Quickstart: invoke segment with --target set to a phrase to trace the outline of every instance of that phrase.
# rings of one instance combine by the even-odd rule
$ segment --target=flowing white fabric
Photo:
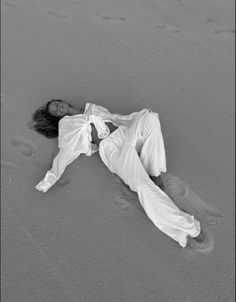
[[[93,104],[87,103],[84,114],[70,116],[66,116],[60,120],[59,127],[59,139],[58,144],[60,149],[53,162],[52,168],[46,174],[44,178],[36,187],[36,189],[45,192],[58,180],[68,165],[82,153],[91,156],[94,152],[98,151],[98,147],[91,143],[91,128],[90,124],[94,123],[99,137],[104,139],[100,142],[99,151],[100,157],[111,172],[116,174],[129,186],[131,190],[137,192],[139,200],[147,215],[157,228],[170,237],[175,240],[184,248],[187,243],[187,236],[195,237],[199,235],[200,231],[200,224],[193,216],[181,211],[163,191],[153,183],[149,176],[159,176],[161,172],[166,172],[166,160],[164,144],[158,114],[146,109],[127,115],[112,114],[106,109],[100,106]],[[119,128],[110,135],[110,131],[104,122],[111,122]]]
[[[53,162],[52,167],[46,174],[44,178],[36,187],[37,190],[45,192],[60,178],[67,166],[81,154],[85,154],[89,156],[98,151],[98,146],[92,143],[91,132],[91,123],[94,124],[100,139],[104,138],[110,134],[110,131],[104,122],[112,122],[116,127],[122,126],[129,127],[132,122],[136,117],[141,115],[150,110],[144,109],[138,112],[135,112],[128,115],[112,114],[106,108],[90,103],[86,103],[84,114],[80,114],[71,116],[66,116],[61,119],[59,123],[59,132],[58,143],[59,151]]]
[[[149,176],[158,176],[162,172],[166,172],[166,161],[164,145],[159,119],[157,113],[147,113],[134,121],[132,126],[128,128],[122,126],[101,142],[99,148],[100,157],[111,172],[118,175],[130,188],[138,194],[139,200],[147,215],[157,228],[180,244],[180,246],[185,247],[187,243],[187,236],[195,237],[199,235],[200,231],[200,223],[192,216],[180,210],[165,193],[156,185],[152,181]]]

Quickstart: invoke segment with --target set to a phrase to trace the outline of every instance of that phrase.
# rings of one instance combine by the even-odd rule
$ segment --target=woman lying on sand
[[[48,138],[54,138],[58,136],[58,143],[59,151],[53,162],[52,167],[46,174],[43,180],[36,186],[37,190],[45,192],[60,178],[66,167],[81,154],[90,156],[98,150],[102,160],[109,170],[120,177],[129,187],[133,191],[137,193],[140,202],[146,213],[157,228],[179,243],[183,247],[189,246],[200,251],[210,251],[213,247],[213,239],[210,235],[208,225],[215,222],[215,217],[219,215],[213,208],[205,204],[189,187],[176,177],[166,172],[166,161],[164,145],[159,118],[158,114],[146,109],[126,115],[113,114],[103,107],[88,103],[82,108],[78,109],[62,100],[51,100],[44,106],[38,109],[33,115],[31,127]]]

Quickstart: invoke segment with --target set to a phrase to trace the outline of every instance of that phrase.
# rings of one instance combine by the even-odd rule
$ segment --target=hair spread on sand
[[[27,124],[29,128],[34,130],[48,138],[52,139],[58,137],[58,128],[59,120],[62,118],[53,116],[50,114],[48,109],[50,104],[54,101],[58,101],[62,102],[62,100],[54,99],[52,99],[45,104],[47,105],[42,106],[35,111],[32,116],[32,120]]]

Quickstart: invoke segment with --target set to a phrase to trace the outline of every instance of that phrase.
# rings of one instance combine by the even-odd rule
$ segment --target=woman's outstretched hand
[[[38,191],[41,191],[45,193],[46,192],[47,192],[50,187],[50,185],[49,184],[42,181],[35,187]]]

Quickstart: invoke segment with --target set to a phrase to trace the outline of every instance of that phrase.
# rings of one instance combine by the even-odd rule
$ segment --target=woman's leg
[[[195,216],[199,220],[203,221],[209,224],[216,224],[217,222],[216,217],[221,217],[221,214],[211,206],[207,204],[185,183],[175,176],[170,173],[159,173],[162,172],[166,172],[166,165],[162,163],[162,171],[160,168],[160,162],[165,163],[165,154],[163,138],[162,137],[160,124],[157,113],[150,113],[145,115],[145,123],[139,124],[142,129],[142,138],[143,144],[140,155],[140,158],[145,169],[154,183],[160,187],[174,202],[181,210]]]
[[[161,176],[163,189],[166,193],[175,203],[179,208],[195,216],[199,220],[211,225],[217,224],[217,218],[222,217],[221,213],[215,208],[208,204],[196,193],[191,189],[191,187],[179,178],[175,176],[170,173],[166,173]]]
[[[140,121],[139,124],[141,136],[142,145],[140,153],[140,159],[148,175],[158,177],[162,172],[166,172],[166,159],[164,143],[163,137],[162,135],[160,121],[157,113],[150,112],[144,115]]]
[[[178,242],[183,247],[185,247],[187,243],[187,237],[197,237],[200,232],[200,223],[192,216],[183,212],[175,206],[175,205],[166,194],[151,181],[141,162],[135,147],[125,142],[121,145],[118,146],[114,143],[116,139],[113,135],[112,140],[108,138],[103,140],[100,145],[99,152],[102,159],[111,172],[116,174],[129,186],[131,190],[137,192],[140,202],[146,213],[153,223],[163,232]]]

